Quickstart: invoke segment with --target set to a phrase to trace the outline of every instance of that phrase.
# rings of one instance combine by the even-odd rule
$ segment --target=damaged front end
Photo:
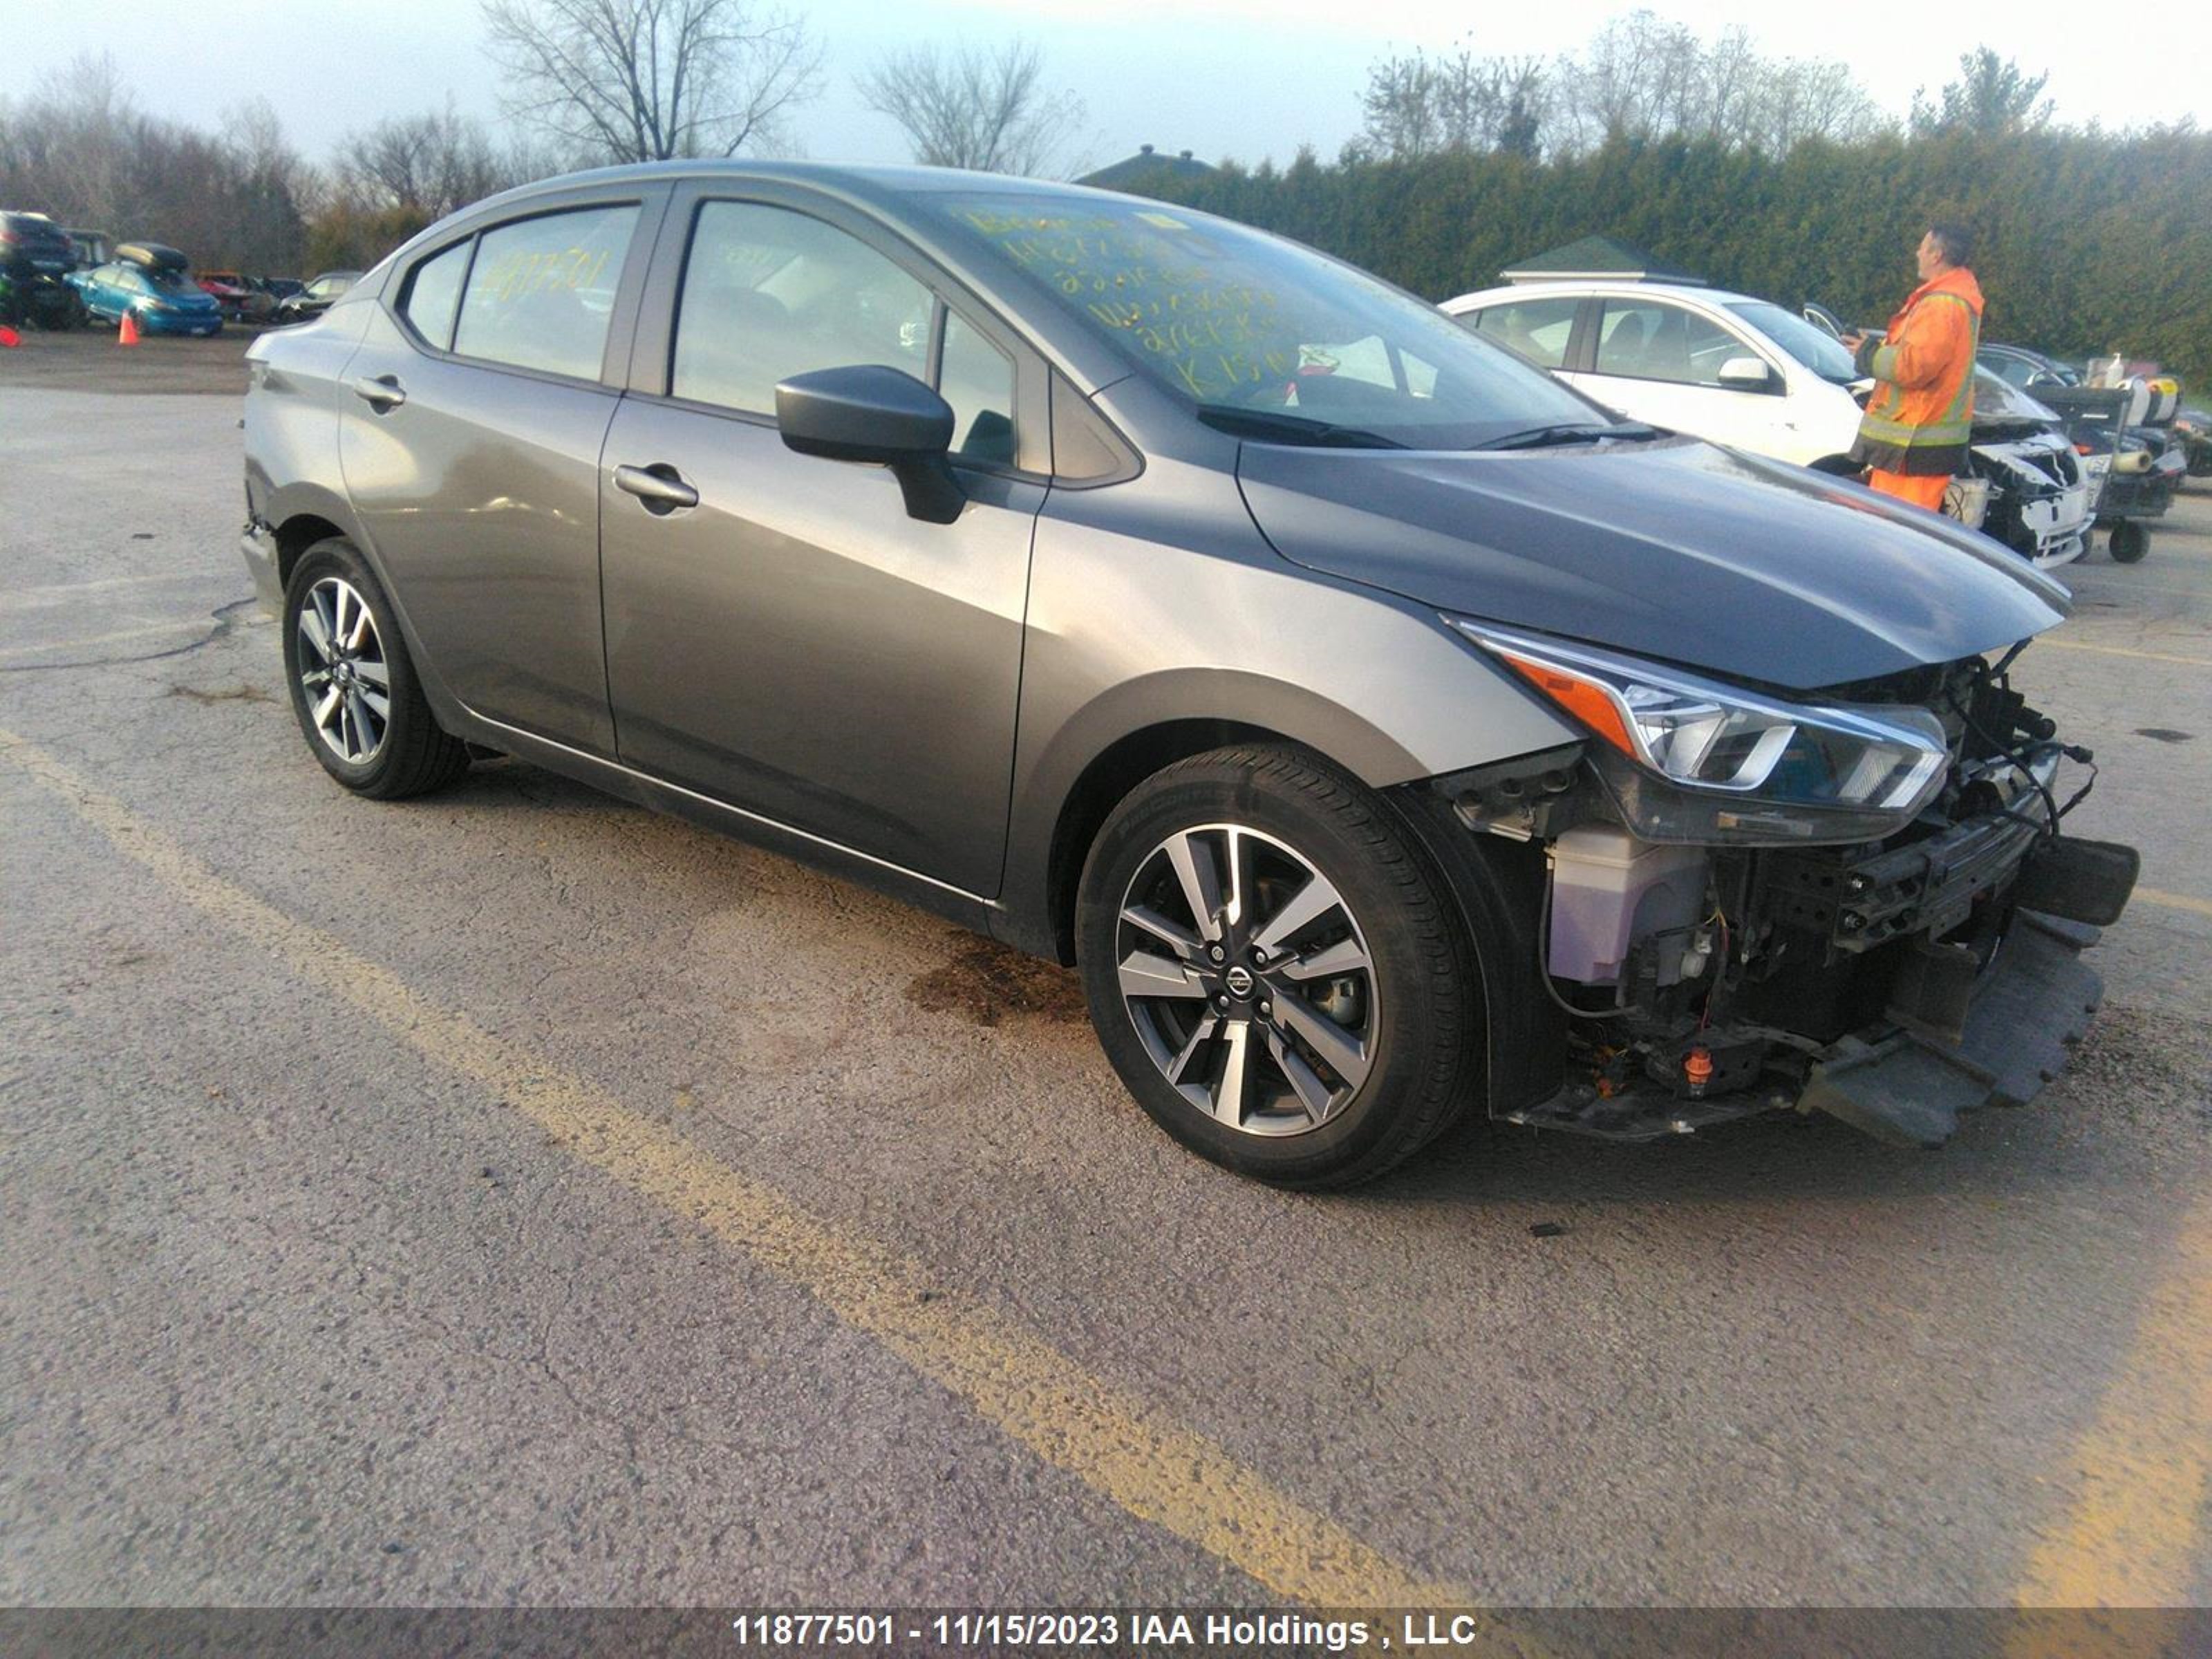
[[[1786,700],[1610,654],[1461,622],[1455,624],[1589,731],[1588,741],[1435,781],[1464,827],[1543,847],[1547,870],[1534,981],[1561,1012],[1568,1057],[1563,1082],[1545,1098],[1496,1103],[1510,1121],[1620,1139],[1651,1139],[1771,1109],[1822,1110],[1894,1144],[1934,1147],[1951,1137],[1964,1110],[2031,1100],[2087,1031],[2102,984],[2080,955],[2124,909],[2137,874],[2133,848],[2064,836],[2059,793],[2062,768],[2094,764],[2008,686],[2009,663],[1974,657]]]

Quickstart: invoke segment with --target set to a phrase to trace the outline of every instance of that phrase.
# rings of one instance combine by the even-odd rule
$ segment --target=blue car
[[[184,258],[171,249],[134,244],[118,250],[118,258],[90,270],[70,273],[68,280],[78,289],[88,312],[100,319],[118,324],[126,313],[135,316],[140,332],[210,336],[221,332],[222,323],[219,303],[193,282]]]

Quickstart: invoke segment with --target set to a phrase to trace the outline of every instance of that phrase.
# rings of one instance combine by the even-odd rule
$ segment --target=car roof
[[[1773,303],[1759,296],[1715,288],[1627,279],[1589,278],[1529,282],[1499,285],[1456,296],[1441,303],[1446,310],[1469,309],[1498,304],[1513,298],[1629,295],[1650,295],[1707,307],[1727,306],[1735,303]]]
[[[857,196],[881,199],[977,189],[1048,197],[1081,197],[1125,203],[1127,194],[1063,182],[961,169],[908,165],[857,165],[789,161],[694,159],[623,165],[561,175],[520,186],[489,201],[520,200],[535,193],[571,190],[592,185],[699,179],[725,179],[801,183],[838,188]]]

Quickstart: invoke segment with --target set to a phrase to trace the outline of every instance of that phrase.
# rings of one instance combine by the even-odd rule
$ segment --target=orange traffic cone
[[[140,334],[134,313],[125,310],[122,316],[118,331],[118,344],[123,346],[135,346],[140,343]]]
[[[15,348],[21,346],[21,337],[15,328],[0,324],[0,348]]]

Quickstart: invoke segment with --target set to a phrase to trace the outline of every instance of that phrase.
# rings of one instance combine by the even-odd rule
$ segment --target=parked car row
[[[308,282],[222,270],[194,271],[185,254],[167,245],[145,240],[113,244],[104,231],[64,228],[42,212],[0,212],[0,321],[52,329],[70,329],[94,320],[118,323],[128,314],[142,333],[213,334],[224,322],[290,324],[319,315],[361,274],[352,270],[325,271]]]
[[[1861,471],[1849,458],[1868,387],[1834,329],[1763,298],[1703,286],[1634,280],[1522,283],[1446,300],[1444,311],[1623,415],[1782,460],[1849,477]],[[2058,415],[1990,374],[1978,374],[1970,473],[1954,483],[1945,509],[2044,568],[2065,564],[2087,551],[2094,490]]]

